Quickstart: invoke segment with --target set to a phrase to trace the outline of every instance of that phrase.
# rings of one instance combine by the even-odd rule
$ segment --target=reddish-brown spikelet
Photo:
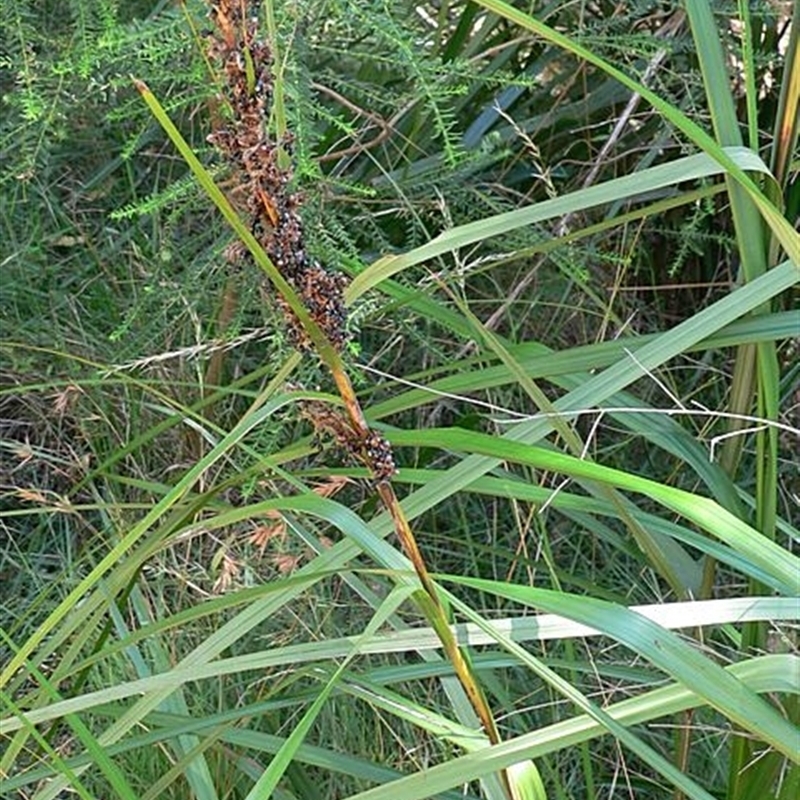
[[[272,94],[272,55],[269,45],[258,38],[258,16],[248,13],[246,1],[222,0],[213,4],[210,15],[217,29],[217,35],[210,35],[208,43],[208,56],[220,65],[225,82],[224,93],[230,108],[230,120],[209,135],[208,141],[219,149],[237,174],[237,194],[245,197],[245,208],[251,216],[251,229],[275,266],[299,294],[310,315],[337,351],[341,352],[348,342],[344,293],[347,281],[341,273],[329,270],[308,255],[304,242],[303,222],[298,212],[301,202],[300,195],[288,192],[291,175],[291,167],[283,166],[278,155],[291,150],[292,138],[287,134],[280,143],[270,139],[267,125]],[[285,300],[279,296],[278,303],[286,320],[290,342],[303,352],[313,348],[310,338]],[[237,247],[231,253],[242,253]]]
[[[363,464],[369,468],[376,483],[380,484],[389,481],[397,472],[390,444],[381,434],[373,430],[358,431],[354,429],[347,417],[338,409],[320,401],[308,400],[301,403],[301,415],[310,421],[314,427],[315,437],[319,441],[330,439],[352,459]]]

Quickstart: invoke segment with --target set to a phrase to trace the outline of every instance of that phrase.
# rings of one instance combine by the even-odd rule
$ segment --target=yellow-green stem
[[[301,299],[279,271],[203,166],[155,97],[144,82],[134,79],[134,83],[152,112],[197,178],[200,184],[253,256],[256,263],[265,273],[293,311],[312,342],[320,359],[331,375],[342,399],[353,430],[363,436],[369,432],[369,428],[340,355],[308,312]],[[387,481],[378,485],[379,495],[392,518],[397,535],[419,578],[424,590],[417,598],[427,619],[441,640],[444,651],[454,670],[491,743],[500,743],[499,733],[490,708],[469,663],[460,649],[414,536],[393,489]],[[508,797],[513,797],[507,775],[504,771],[501,777]]]

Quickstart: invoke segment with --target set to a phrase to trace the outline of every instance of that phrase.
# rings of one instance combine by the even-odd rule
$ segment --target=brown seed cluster
[[[363,433],[355,430],[348,419],[337,409],[325,403],[313,400],[305,400],[301,405],[301,415],[312,423],[315,433],[315,439],[320,443],[325,439],[331,440],[347,454],[350,458],[367,466],[378,484],[388,481],[397,473],[390,444],[381,434],[373,430],[368,430]]]
[[[362,455],[364,460],[372,471],[376,484],[384,483],[390,480],[398,471],[394,461],[391,444],[379,433],[371,429],[363,439],[361,445]]]
[[[272,94],[272,58],[269,45],[258,38],[258,18],[245,0],[221,0],[212,4],[211,16],[217,32],[209,37],[208,52],[210,58],[221,65],[225,80],[225,95],[231,110],[230,119],[208,137],[209,142],[219,149],[239,175],[237,194],[245,196],[245,206],[251,217],[252,231],[276,267],[301,297],[310,315],[336,349],[341,351],[348,341],[344,292],[347,280],[343,274],[328,270],[306,252],[302,220],[298,212],[301,202],[300,195],[287,191],[292,175],[291,168],[281,164],[279,154],[291,151],[291,135],[279,143],[269,137],[267,125]],[[311,340],[283,297],[278,299],[279,305],[285,316],[291,343],[303,351],[311,349]],[[235,256],[241,252],[238,248],[231,251]]]

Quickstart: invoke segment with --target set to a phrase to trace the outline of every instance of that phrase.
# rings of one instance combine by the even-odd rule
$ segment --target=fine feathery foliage
[[[800,788],[800,576],[797,454],[800,443],[797,288],[800,272],[798,124],[800,11],[797,3],[536,3],[525,10],[499,0],[414,3],[75,0],[53,4],[8,0],[0,8],[0,593],[0,794],[16,798],[179,798],[569,800],[604,797],[790,800]]]

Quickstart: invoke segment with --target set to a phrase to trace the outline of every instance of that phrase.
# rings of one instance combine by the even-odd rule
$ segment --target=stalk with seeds
[[[348,341],[344,295],[346,280],[343,274],[327,269],[307,253],[300,210],[301,198],[288,190],[292,175],[285,154],[291,151],[292,137],[286,133],[272,139],[267,126],[273,96],[272,51],[268,43],[259,38],[258,19],[242,2],[223,0],[212,5],[211,17],[216,29],[207,39],[208,56],[223,76],[223,91],[231,114],[209,137],[239,178],[240,194],[245,195],[250,227],[244,225],[226,197],[213,182],[145,84],[135,80],[137,88],[202,185],[239,236],[239,241],[227,250],[230,262],[253,261],[266,273],[276,293],[275,298],[286,322],[290,342],[301,352],[315,352],[330,373],[343,403],[343,414],[336,410],[314,415],[320,426],[370,471],[378,493],[393,522],[395,532],[423,587],[415,595],[418,605],[441,640],[442,646],[492,745],[501,741],[494,717],[470,663],[456,641],[449,618],[390,480],[396,470],[390,445],[383,436],[368,425],[341,356]],[[505,770],[500,776],[509,799],[518,797]]]

